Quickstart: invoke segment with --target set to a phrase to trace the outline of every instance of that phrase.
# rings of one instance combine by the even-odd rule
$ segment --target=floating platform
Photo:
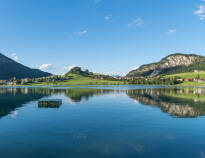
[[[61,106],[62,102],[62,100],[60,99],[45,99],[38,101],[38,108],[59,108]]]

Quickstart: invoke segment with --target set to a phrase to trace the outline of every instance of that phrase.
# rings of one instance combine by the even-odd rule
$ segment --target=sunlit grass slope
[[[191,79],[196,78],[198,77],[203,78],[205,79],[205,72],[190,72],[188,73],[181,73],[177,74],[167,75],[164,77],[168,78],[172,78],[176,77],[187,78]]]
[[[121,81],[115,81],[105,80],[95,79],[76,74],[69,74],[70,78],[71,76],[72,78],[73,79],[62,82],[52,83],[41,82],[43,83],[34,83],[36,84],[32,83],[31,85],[123,85],[128,83]]]

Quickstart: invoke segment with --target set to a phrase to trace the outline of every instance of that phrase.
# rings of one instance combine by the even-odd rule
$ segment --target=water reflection
[[[49,94],[44,92],[37,88],[2,88],[4,89],[0,89],[0,118],[6,115],[11,114],[12,114],[12,117],[17,117],[15,116],[19,113],[15,110],[20,107],[21,107],[25,104],[31,101],[37,100],[45,96],[48,96]]]
[[[15,110],[21,107],[27,103],[32,101],[36,101],[41,99],[45,97],[48,97],[55,94],[61,94],[66,96],[73,103],[78,103],[82,101],[83,100],[87,100],[91,97],[108,93],[112,91],[113,90],[103,89],[95,89],[89,88],[91,89],[85,88],[69,88],[65,89],[53,88],[41,88],[38,87],[34,88],[1,88],[0,91],[0,118],[9,114],[13,117],[17,117],[15,116],[19,113]]]
[[[159,107],[162,111],[167,113],[173,116],[187,118],[197,117],[200,116],[205,115],[205,89],[199,88],[161,88],[157,89],[142,89],[130,90],[126,92],[128,96],[134,100],[135,101],[142,103],[142,104],[157,107]]]
[[[64,92],[65,96],[67,96],[71,101],[71,102],[75,103],[79,103],[83,100],[87,100],[91,97],[98,95],[101,95],[113,92],[115,90],[104,89],[100,89],[84,88],[72,88],[70,89],[65,89]]]
[[[99,89],[91,88],[39,88],[6,88],[0,89],[0,118],[9,114],[14,118],[18,113],[18,108],[19,108],[27,103],[32,101],[36,101],[46,97],[46,98],[53,95],[62,95],[66,97],[69,101],[71,103],[77,104],[83,101],[87,101],[90,98],[98,95],[119,93],[124,93],[135,102],[151,106],[158,107],[164,112],[177,117],[185,117],[189,118],[201,116],[205,115],[205,89],[201,88],[157,88],[135,89],[121,90],[109,89],[97,88]],[[53,99],[58,99],[57,97]]]

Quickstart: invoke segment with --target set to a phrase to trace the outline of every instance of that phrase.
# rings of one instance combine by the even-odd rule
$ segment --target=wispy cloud
[[[132,70],[136,70],[140,67],[137,66],[131,69]]]
[[[200,19],[202,22],[205,18],[205,15],[200,15]]]
[[[142,18],[138,18],[132,21],[132,22],[128,24],[128,27],[137,26],[138,27],[143,25],[144,24],[144,20]]]
[[[116,72],[107,72],[106,75],[115,76],[120,75],[120,73]]]
[[[45,71],[49,71],[55,69],[53,65],[51,64],[42,64],[39,68],[40,70]]]
[[[168,35],[172,35],[176,34],[176,30],[174,29],[170,29],[165,33]]]
[[[204,7],[205,6],[201,5],[197,7],[199,8],[195,11],[194,10],[194,14],[199,15],[204,13]]]
[[[18,60],[18,57],[16,53],[12,53],[11,56],[12,59],[16,61]]]
[[[81,30],[83,31],[79,31],[77,34],[80,36],[85,34],[89,31],[85,30]]]
[[[127,73],[114,72],[105,72],[107,73],[103,73],[103,74],[111,76],[125,76],[126,74]]]
[[[111,15],[107,15],[106,17],[105,15],[105,20],[108,21],[110,20],[112,16]]]
[[[103,0],[95,0],[95,3],[99,3]]]
[[[205,20],[205,6],[204,5],[200,5],[199,7],[198,5],[198,9],[194,11],[194,14],[198,16],[201,21]],[[205,0],[203,0],[204,1],[205,3]]]

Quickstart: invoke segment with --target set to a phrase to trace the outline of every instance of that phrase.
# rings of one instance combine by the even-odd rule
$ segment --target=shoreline
[[[196,85],[157,85],[141,84],[117,84],[119,85],[113,84],[114,85],[110,84],[106,84],[102,85],[104,84],[88,85],[90,84],[86,85],[74,85],[70,84],[72,85],[1,85],[0,88],[15,88],[32,87],[30,88],[35,87],[103,87],[108,86],[106,87],[112,86],[117,87],[124,86],[122,87],[131,86],[143,86],[160,87],[167,87],[172,88],[176,87],[189,88],[205,88],[205,84],[204,86]]]

